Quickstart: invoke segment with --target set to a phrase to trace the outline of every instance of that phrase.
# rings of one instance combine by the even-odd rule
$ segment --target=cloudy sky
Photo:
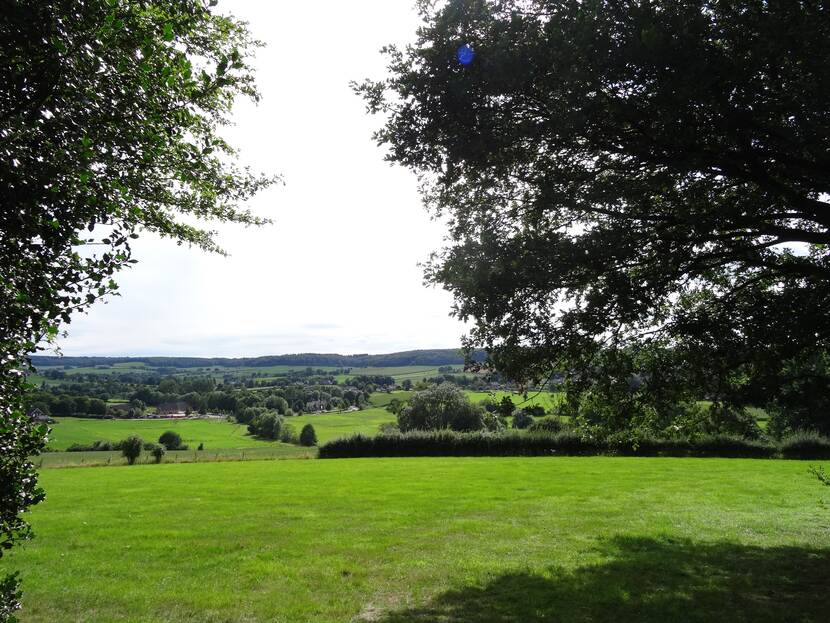
[[[258,52],[256,64],[262,100],[257,106],[244,101],[235,108],[235,126],[226,135],[242,151],[242,160],[259,170],[284,175],[285,185],[264,192],[249,204],[255,212],[272,218],[275,224],[261,229],[221,226],[219,239],[231,255],[227,259],[145,236],[134,246],[139,263],[120,276],[121,295],[74,318],[60,347],[66,355],[148,355],[249,356],[303,352],[375,353],[417,348],[456,347],[464,326],[448,316],[452,298],[444,291],[423,286],[419,263],[442,244],[443,226],[431,220],[420,203],[413,174],[382,161],[383,152],[370,138],[382,119],[367,116],[362,101],[348,87],[349,80],[384,76],[385,60],[377,51],[385,44],[411,41],[419,22],[410,0],[320,0],[316,2],[263,2],[259,0],[223,0],[219,8],[249,22],[253,34],[267,45]]]

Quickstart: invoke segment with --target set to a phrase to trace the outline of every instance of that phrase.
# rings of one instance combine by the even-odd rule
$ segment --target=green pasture
[[[409,375],[415,375],[426,372],[434,372],[436,375],[438,366],[433,366],[428,365],[424,366],[399,366],[377,367],[351,367],[349,376],[370,375],[382,375],[396,377],[402,377],[406,378]]]
[[[221,419],[161,420],[113,419],[105,420],[63,417],[54,419],[48,446],[53,449],[64,450],[75,443],[88,444],[97,440],[118,441],[132,435],[137,435],[146,441],[156,441],[164,431],[171,430],[180,434],[184,442],[194,449],[202,442],[208,450],[223,448],[239,448],[266,445],[273,443],[256,439],[247,434],[247,426],[230,423]]]
[[[587,457],[583,458],[463,458],[224,462],[42,471],[47,499],[30,514],[37,538],[3,557],[4,568],[19,569],[24,583],[22,622],[95,622],[476,623],[577,623],[614,621],[628,623],[734,623],[825,622],[830,611],[830,493],[807,474],[807,464],[798,461]]]
[[[146,441],[156,441],[164,431],[171,430],[179,433],[192,451],[202,442],[207,450],[268,446],[275,443],[254,438],[247,433],[247,426],[214,419],[172,420],[151,420],[121,419],[103,420],[66,417],[68,418],[55,418],[48,446],[53,449],[64,450],[73,444],[89,444],[97,440],[117,441],[136,434]],[[381,423],[394,422],[396,417],[383,408],[369,408],[361,411],[336,413],[310,414],[286,418],[285,421],[293,426],[298,434],[306,423],[314,425],[318,440],[321,444],[338,437],[355,433],[376,434]]]
[[[369,401],[373,406],[380,407],[385,407],[391,403],[392,399],[396,398],[402,401],[406,401],[415,392],[399,390],[401,391],[383,392],[376,392],[370,395]]]
[[[535,405],[542,405],[548,412],[557,404],[561,397],[560,393],[546,391],[538,392],[529,392],[525,395],[517,392],[505,391],[482,392],[466,391],[467,394],[471,401],[476,402],[481,402],[489,398],[493,399],[497,402],[501,401],[504,396],[509,396],[517,408]]]
[[[370,408],[359,411],[336,413],[306,414],[306,415],[285,418],[285,421],[295,427],[298,434],[304,425],[309,423],[314,426],[318,441],[321,444],[336,438],[357,433],[361,433],[372,436],[378,432],[378,426],[383,423],[392,423],[396,422],[395,416],[384,408]]]

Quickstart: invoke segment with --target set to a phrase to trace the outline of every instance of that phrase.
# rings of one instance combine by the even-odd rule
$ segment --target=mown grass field
[[[588,457],[584,458],[474,458],[283,461],[159,465],[43,471],[42,480],[49,497],[30,515],[38,538],[4,558],[4,565],[21,570],[25,586],[23,622],[327,622],[372,621],[385,623],[516,622],[826,622],[830,606],[830,494],[807,474],[807,464],[796,461]]]

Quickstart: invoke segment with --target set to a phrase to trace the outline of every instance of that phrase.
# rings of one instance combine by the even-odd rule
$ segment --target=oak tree
[[[588,0],[454,0],[443,3],[421,2],[424,22],[412,46],[388,48],[388,77],[354,85],[372,111],[386,118],[375,138],[388,148],[388,159],[418,172],[427,208],[449,220],[449,243],[430,262],[426,277],[455,294],[455,314],[474,323],[467,343],[488,348],[494,365],[519,381],[541,380],[557,369],[573,373],[590,369],[598,354],[634,348],[658,348],[681,366],[685,382],[713,400],[740,401],[745,379],[762,379],[773,392],[782,375],[781,364],[826,351],[830,337],[830,107],[830,9],[822,2],[683,0],[664,2]]]

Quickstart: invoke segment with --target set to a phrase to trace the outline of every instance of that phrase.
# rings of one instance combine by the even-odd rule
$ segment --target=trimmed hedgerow
[[[564,422],[556,417],[550,416],[540,418],[532,422],[529,426],[527,430],[532,433],[538,433],[555,434],[561,432],[567,428]]]
[[[325,443],[318,452],[322,458],[430,456],[534,456],[606,454],[632,456],[686,456],[740,458],[771,458],[779,455],[788,458],[823,458],[824,452],[830,449],[830,440],[823,438],[808,445],[805,441],[797,455],[792,445],[778,447],[776,443],[758,441],[727,435],[714,435],[688,439],[662,438],[644,436],[618,435],[603,439],[585,438],[574,432],[567,431],[556,434],[523,434],[515,432],[496,433],[480,432],[463,433],[443,430],[439,431],[414,431],[407,433],[380,434],[373,437],[359,434]]]
[[[830,438],[824,437],[812,431],[800,431],[786,437],[781,441],[779,448],[781,455],[786,458],[799,459],[830,459]]]

